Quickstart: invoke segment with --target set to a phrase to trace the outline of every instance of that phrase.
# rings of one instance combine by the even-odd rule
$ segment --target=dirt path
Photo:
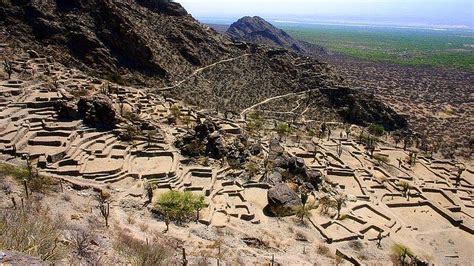
[[[259,106],[267,103],[273,100],[277,100],[278,99],[296,95],[302,95],[308,92],[309,91],[304,91],[302,92],[295,92],[282,95],[276,96],[269,98],[266,99],[247,108],[242,111],[240,115],[242,120],[243,118],[244,120],[245,115],[253,109]],[[320,90],[318,89],[312,89],[311,91]],[[295,111],[298,107],[299,109],[299,105],[294,109]]]
[[[178,82],[174,85],[161,88],[153,89],[152,90],[156,92],[167,91],[168,91],[177,87],[178,87],[188,80],[204,70],[211,68],[219,64],[234,61],[241,58],[252,55],[250,54],[244,54],[237,57],[221,60],[201,68],[195,70],[192,74],[188,76],[184,79]]]

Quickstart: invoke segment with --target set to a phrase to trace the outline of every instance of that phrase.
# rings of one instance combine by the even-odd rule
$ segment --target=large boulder
[[[215,131],[209,135],[207,139],[208,139],[205,152],[209,157],[217,159],[220,159],[225,156],[226,152],[227,152],[222,140],[221,136],[218,131]]]
[[[317,190],[322,181],[322,173],[318,170],[308,170],[306,174],[305,181],[309,183]]]
[[[270,141],[270,143],[269,147],[270,153],[277,154],[282,154],[284,152],[284,148],[281,145],[278,139],[274,139]]]
[[[103,129],[107,129],[114,128],[116,123],[117,117],[112,101],[104,95],[97,95],[95,96],[81,97],[78,103],[78,110],[79,116],[83,119],[84,123],[92,127]]]
[[[279,172],[275,170],[275,171],[268,175],[267,180],[267,182],[268,184],[273,186],[278,184],[281,183],[282,183],[283,179],[282,174]]]
[[[62,99],[63,100],[59,100],[54,103],[54,107],[58,115],[59,119],[68,120],[74,120],[79,118],[79,116],[77,106],[75,102],[74,101]]]
[[[290,189],[288,185],[283,183],[281,183],[268,190],[267,196],[269,204],[270,209],[272,213],[278,216],[287,216],[295,214],[296,208],[303,204],[300,198],[296,192]]]
[[[188,156],[198,156],[203,155],[208,156],[214,159],[221,159],[228,154],[228,150],[224,144],[224,140],[218,131],[218,128],[216,124],[209,120],[206,120],[202,123],[200,123],[195,126],[194,130],[190,130],[187,134],[180,138],[175,142],[175,146],[180,149],[182,154]]]

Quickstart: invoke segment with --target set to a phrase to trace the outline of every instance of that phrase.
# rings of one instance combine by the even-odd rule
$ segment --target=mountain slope
[[[350,122],[355,121],[360,124],[380,123],[391,129],[405,127],[407,123],[400,123],[403,119],[393,119],[397,115],[389,108],[373,99],[370,105],[361,103],[365,97],[357,90],[336,88],[341,81],[326,64],[290,51],[265,45],[248,44],[236,42],[197,22],[178,3],[164,3],[158,0],[13,0],[0,2],[0,20],[9,46],[24,50],[34,49],[69,67],[79,68],[90,74],[117,82],[123,82],[147,87],[151,91],[165,93],[178,99],[184,99],[203,108],[213,108],[237,113],[249,107],[276,96],[314,91],[310,96],[314,99],[306,112],[317,117],[327,114],[336,114],[334,119]],[[329,94],[318,91],[330,88],[338,91],[352,99],[352,105],[371,106],[371,109],[360,109],[363,119],[346,119],[353,116],[341,115],[344,106],[329,99]],[[381,117],[370,115],[376,113],[388,114]],[[289,112],[286,107],[282,106],[281,112]],[[291,45],[291,39],[286,39],[285,43]]]
[[[326,53],[322,47],[312,44],[296,40],[284,31],[277,28],[262,18],[257,16],[251,17],[247,16],[240,19],[229,27],[226,32],[233,39],[252,43],[256,43],[268,45],[274,47],[284,48],[291,51],[300,53],[311,54],[319,54]]]
[[[179,4],[173,3],[164,5],[152,0],[128,1],[92,0],[45,0],[15,1],[9,6],[0,2],[0,16],[5,27],[18,45],[40,50],[56,58],[67,65],[74,65],[93,73],[106,74],[115,73],[120,70],[122,74],[131,74],[128,76],[144,81],[152,76],[156,81],[173,79],[191,72],[194,68],[211,63],[239,51],[226,42],[225,38],[202,26],[191,17]]]

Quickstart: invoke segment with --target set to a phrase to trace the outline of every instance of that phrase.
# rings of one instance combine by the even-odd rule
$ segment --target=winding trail
[[[309,91],[315,91],[320,89],[318,87],[317,89],[313,89],[300,92],[295,92],[282,95],[276,96],[269,98],[266,99],[247,108],[242,111],[240,115],[242,120],[244,119],[245,115],[253,109],[261,105],[268,103],[268,102],[282,98],[283,98],[296,95],[303,95]]]
[[[234,61],[247,56],[251,56],[253,54],[246,53],[248,54],[244,54],[237,57],[221,60],[206,66],[197,69],[191,74],[182,80],[171,86],[164,87],[155,89],[151,89],[151,91],[158,92],[164,91],[168,91],[178,87],[187,81],[201,72],[205,70],[213,67],[219,64],[225,63],[229,62]]]

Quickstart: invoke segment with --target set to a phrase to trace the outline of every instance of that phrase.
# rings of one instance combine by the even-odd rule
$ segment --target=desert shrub
[[[248,118],[247,129],[250,132],[259,134],[257,133],[263,128],[264,122],[264,121],[259,112],[254,112],[250,113]]]
[[[259,165],[256,163],[252,161],[248,161],[250,162],[247,162],[245,167],[248,172],[250,176],[251,177],[252,177],[256,176],[259,172]]]
[[[353,249],[357,251],[361,251],[364,247],[362,242],[360,241],[353,241],[349,243],[349,246]]]
[[[5,211],[0,213],[0,250],[13,250],[37,257],[47,262],[54,263],[61,260],[66,256],[67,250],[59,241],[61,234],[60,226],[50,218],[45,210],[42,209],[38,204],[26,205],[24,210],[13,210]]]
[[[49,191],[56,190],[58,186],[58,182],[52,178],[48,176],[40,175],[34,175],[28,182],[28,186],[31,191],[44,193]]]
[[[278,123],[274,129],[280,137],[284,137],[292,133],[293,131],[293,127],[292,129],[288,123]]]
[[[316,249],[317,254],[322,255],[328,257],[332,257],[332,255],[331,255],[329,247],[325,246],[327,245],[320,244],[319,246],[318,244],[317,251]]]
[[[392,246],[392,250],[391,257],[393,262],[399,264],[406,265],[410,265],[408,264],[404,264],[408,262],[407,261],[411,260],[414,256],[413,252],[407,247],[402,244],[395,244]]]
[[[39,192],[43,193],[52,190],[57,187],[57,181],[50,177],[36,174],[33,168],[33,174],[30,180],[29,178],[29,174],[28,170],[24,167],[16,166],[8,164],[0,164],[0,178],[4,178],[4,177],[8,176],[12,177],[18,181],[27,180],[28,189],[34,192]]]
[[[308,241],[308,237],[304,232],[298,231],[297,233],[296,231],[295,238],[296,240],[301,241]]]
[[[78,256],[85,258],[91,258],[93,254],[92,247],[92,243],[93,237],[90,233],[83,229],[77,229],[72,231],[68,239],[71,244],[74,253]]]
[[[380,154],[375,154],[374,153],[373,158],[376,160],[380,162],[383,162],[387,164],[391,161],[390,160],[388,156],[384,156]]]
[[[13,165],[1,163],[0,166],[0,178],[2,178],[8,176],[14,177],[16,179],[22,179],[28,176],[28,172],[26,168],[14,166]]]
[[[311,210],[316,208],[315,205],[311,204],[306,204],[308,205],[301,205],[296,208],[296,215],[300,220],[303,223],[305,219],[308,219],[312,217],[312,215]]]
[[[88,96],[90,95],[90,91],[85,88],[77,88],[79,89],[71,90],[70,93],[77,98],[80,97]]]
[[[128,120],[132,122],[137,122],[141,120],[140,116],[136,113],[132,111],[126,110],[127,111],[123,111],[123,117]]]
[[[383,125],[377,124],[370,124],[368,128],[369,133],[370,133],[376,136],[381,136],[383,135],[385,130]]]
[[[110,81],[120,85],[124,85],[125,83],[121,75],[115,72],[111,72],[113,73],[109,73],[106,77],[106,79]]]
[[[342,220],[341,221],[349,218],[349,215],[348,214],[344,214],[340,216],[338,220]]]
[[[327,195],[320,199],[319,204],[320,202],[321,208],[321,213],[324,214],[328,214],[329,210],[330,209],[334,209],[338,212],[336,218],[339,219],[341,215],[340,214],[342,208],[346,206],[348,200],[347,195],[342,194],[338,192],[333,195]]]
[[[171,251],[169,249],[155,241],[151,243],[147,243],[139,239],[135,238],[129,234],[124,232],[121,230],[117,230],[116,238],[114,242],[114,249],[122,255],[126,257],[131,265],[149,266],[160,265],[166,265],[166,263],[169,259],[171,255]]]
[[[175,117],[177,120],[180,119],[181,115],[181,110],[179,106],[175,104],[170,107],[170,111],[173,117]]]

